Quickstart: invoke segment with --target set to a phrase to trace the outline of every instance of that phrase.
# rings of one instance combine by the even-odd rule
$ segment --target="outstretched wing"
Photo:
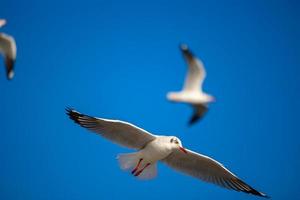
[[[166,158],[162,161],[174,169],[207,182],[213,183],[228,189],[231,189],[264,197],[268,197],[268,196],[254,189],[250,186],[241,180],[227,169],[221,164],[211,158],[208,157],[189,150],[187,150],[187,154],[184,154],[177,149]]]
[[[101,135],[111,141],[125,147],[136,149],[140,149],[144,147],[147,143],[155,139],[156,136],[132,124],[125,122],[117,120],[112,120],[100,118],[92,117],[78,112],[72,109],[66,109],[67,113],[72,120],[81,126]]]
[[[196,91],[201,90],[202,92],[202,84],[205,78],[206,74],[204,66],[201,60],[195,57],[191,51],[190,51],[186,45],[181,45],[181,51],[186,62],[188,66],[188,71],[186,76],[184,85],[183,90],[188,91]]]

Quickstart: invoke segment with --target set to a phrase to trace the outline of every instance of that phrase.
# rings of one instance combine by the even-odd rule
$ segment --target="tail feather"
[[[143,180],[149,180],[155,178],[157,175],[157,163],[153,163],[150,165],[144,170],[143,171],[139,176],[137,176],[138,179]]]
[[[129,171],[135,168],[139,162],[141,158],[139,152],[135,152],[137,153],[119,154],[117,157],[120,167],[123,170]],[[133,173],[134,177],[136,175],[137,178],[141,180],[147,180],[155,178],[157,175],[157,163],[152,163],[148,166],[146,167],[144,166],[148,164],[147,163],[142,161],[139,168],[136,170],[138,171],[145,167],[145,168],[142,172],[137,175]]]
[[[120,168],[123,170],[130,170],[134,168],[138,162],[140,158],[138,154],[139,153],[129,153],[127,154],[119,154],[117,157],[117,158],[119,162]]]

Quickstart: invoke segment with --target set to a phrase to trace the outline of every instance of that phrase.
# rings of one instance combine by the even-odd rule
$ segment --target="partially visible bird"
[[[14,76],[14,66],[16,59],[16,51],[17,53],[16,43],[13,37],[4,33],[0,33],[0,52],[4,58],[4,60],[6,68],[7,77],[9,80],[13,78]],[[4,25],[7,22],[4,20],[0,20],[0,27]]]
[[[244,182],[232,173],[221,164],[211,158],[197,153],[182,147],[182,143],[177,137],[171,136],[162,136],[154,135],[132,124],[123,121],[92,117],[78,112],[72,109],[67,108],[66,110],[68,117],[81,126],[90,130],[119,145],[137,150],[138,152],[126,154],[119,154],[118,159],[121,169],[126,170],[131,170],[131,174],[140,179],[153,179],[157,174],[157,162],[161,161],[174,169],[189,175],[207,182],[213,183],[225,188],[252,194],[264,197],[269,197],[263,193],[256,190]]]
[[[186,103],[192,106],[194,110],[193,114],[189,121],[190,126],[191,125],[196,122],[204,116],[208,109],[208,104],[215,101],[215,98],[211,95],[208,94],[203,91],[202,87],[206,74],[204,66],[202,62],[199,58],[195,57],[193,53],[189,49],[187,45],[184,44],[180,45],[180,49],[186,62],[188,66],[188,71],[185,80],[184,85],[182,90],[178,92],[169,92],[167,95],[168,101]]]

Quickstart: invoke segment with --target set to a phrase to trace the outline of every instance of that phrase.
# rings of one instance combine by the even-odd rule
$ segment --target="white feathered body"
[[[139,162],[141,158],[142,160],[139,166],[142,168],[149,164],[149,168],[148,166],[138,177],[140,179],[151,179],[156,177],[157,173],[157,162],[164,159],[170,155],[176,146],[170,143],[171,136],[157,136],[156,139],[148,143],[144,148],[139,151],[135,153],[123,154],[119,154],[118,157],[119,162],[121,169],[126,170],[132,170]]]
[[[169,141],[172,137],[164,136],[159,136],[154,140],[146,145],[145,148],[144,148],[137,153],[140,154],[144,160],[144,162],[150,163],[154,163],[167,157],[173,150],[173,148]]]
[[[168,100],[175,102],[180,102],[192,104],[206,104],[214,101],[214,97],[210,95],[200,91],[184,91],[184,90],[180,92],[169,92],[167,96]]]

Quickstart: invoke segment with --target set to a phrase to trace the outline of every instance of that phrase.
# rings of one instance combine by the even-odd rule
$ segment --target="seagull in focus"
[[[0,53],[4,58],[4,60],[6,68],[7,77],[10,81],[14,76],[14,65],[16,58],[16,51],[17,53],[16,43],[13,37],[4,33],[0,33]],[[4,19],[0,20],[0,27],[6,24],[6,20],[2,20]]]
[[[128,148],[137,150],[137,152],[126,154],[119,154],[117,158],[121,169],[131,171],[132,175],[140,179],[151,179],[157,176],[157,162],[160,161],[180,172],[184,173],[204,181],[216,184],[225,188],[252,194],[263,197],[268,197],[267,195],[254,189],[244,182],[218,162],[206,156],[187,149],[183,148],[181,141],[177,137],[171,136],[161,136],[152,134],[130,123],[117,120],[113,120],[93,117],[88,115],[82,114],[73,109],[67,108],[66,112],[70,119],[81,126],[91,131],[96,133],[112,142]]]
[[[178,92],[169,92],[167,95],[168,100],[175,102],[185,103],[190,104],[193,108],[194,112],[188,124],[192,125],[204,116],[208,109],[208,104],[215,101],[214,97],[206,93],[202,89],[202,87],[206,74],[204,66],[202,62],[199,58],[195,57],[193,53],[189,49],[187,45],[184,44],[180,45],[180,49],[186,62],[188,66],[188,71],[185,80],[184,85],[182,90]]]

